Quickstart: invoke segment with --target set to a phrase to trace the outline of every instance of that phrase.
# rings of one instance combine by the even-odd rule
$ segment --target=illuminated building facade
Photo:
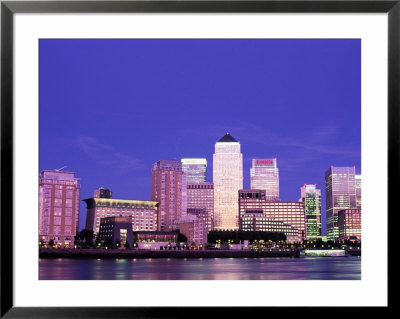
[[[194,215],[187,215],[180,220],[179,225],[179,232],[187,237],[187,242],[190,246],[193,242],[197,246],[201,245],[205,245],[207,242],[207,235],[208,233],[207,228],[207,224],[205,219]]]
[[[250,169],[250,189],[266,190],[266,200],[275,201],[279,200],[279,170],[277,167],[277,158],[271,159],[252,159],[252,166]]]
[[[215,144],[215,152],[213,155],[213,172],[214,194],[214,226],[216,230],[238,230],[238,191],[243,188],[243,160],[240,148],[241,148],[240,143],[233,138],[229,133],[228,133]]]
[[[188,184],[193,183],[201,183],[206,182],[206,172],[207,162],[205,158],[198,158],[194,159],[181,159],[183,173],[186,175],[186,180]]]
[[[242,214],[240,221],[240,225],[239,229],[242,231],[259,231],[278,232],[286,234],[286,242],[300,242],[299,233],[298,229],[295,228],[288,224],[286,224],[281,221],[273,219],[268,217],[264,214],[262,210],[258,211],[256,210],[252,211],[250,210],[246,213]]]
[[[338,230],[339,236],[338,241],[346,240],[356,240],[361,241],[361,209],[346,209],[338,211]]]
[[[274,202],[267,200],[266,191],[264,190],[239,190],[239,219],[243,218],[245,213],[247,218],[249,214],[264,214],[265,218],[279,221],[296,229],[297,229],[298,238],[295,242],[300,242],[306,239],[306,230],[304,206],[302,202],[282,201],[276,201]]]
[[[122,247],[127,242],[131,248],[133,241],[132,224],[131,217],[125,216],[124,217],[120,216],[114,216],[112,217],[107,217],[101,218],[100,222],[99,235],[100,240],[104,240],[109,237],[114,245],[119,241]]]
[[[316,184],[306,184],[300,188],[301,193],[301,197],[299,201],[303,203],[305,211],[306,225],[306,232],[308,240],[315,240],[321,237],[321,190],[316,188]]]
[[[325,182],[326,206],[327,240],[336,240],[339,238],[338,227],[338,211],[346,209],[353,209],[357,208],[357,197],[355,173],[355,166],[349,167],[336,167],[332,166],[325,172]]]
[[[159,230],[164,231],[171,231],[176,228],[176,223],[178,223],[180,218],[187,215],[187,186],[186,177],[182,169],[182,163],[177,161],[161,160],[153,164],[152,174],[151,199],[160,203],[159,208],[160,213],[158,223],[160,226]]]
[[[178,234],[177,232],[172,232],[152,231],[134,231],[133,233],[133,237],[135,242],[158,242],[175,243],[177,242]]]
[[[214,187],[213,183],[203,182],[204,183],[190,184],[187,185],[187,212],[193,214],[197,211],[197,212],[202,211],[202,214],[206,214],[205,218],[208,226],[208,231],[213,230],[214,224]]]
[[[93,230],[93,234],[99,234],[101,219],[107,217],[127,217],[131,219],[132,229],[134,231],[154,231],[158,230],[158,209],[159,203],[154,201],[127,200],[123,199],[99,198],[91,198],[87,199],[84,199],[87,205],[86,230]]]
[[[46,244],[53,240],[55,246],[64,247],[74,247],[74,237],[79,229],[80,199],[80,186],[78,182],[79,179],[75,177],[73,172],[68,172],[57,170],[43,170],[39,176],[39,240]]]
[[[360,209],[361,209],[361,175],[358,174],[358,176],[356,173],[355,178],[356,196],[356,207]]]

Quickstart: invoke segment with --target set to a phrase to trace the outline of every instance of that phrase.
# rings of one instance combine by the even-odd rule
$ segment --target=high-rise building
[[[320,238],[321,234],[321,190],[316,188],[316,184],[305,184],[300,188],[301,192],[301,197],[299,201],[304,204],[306,223],[306,229],[307,239],[311,240]]]
[[[190,184],[206,182],[206,172],[207,162],[205,158],[189,158],[187,159],[181,159],[182,167],[182,169],[186,176],[187,183]]]
[[[238,230],[238,191],[243,188],[243,159],[240,148],[240,143],[228,133],[215,143],[215,152],[213,155],[213,172],[214,194],[214,227],[218,230]]]
[[[356,191],[355,166],[349,167],[336,167],[332,166],[325,173],[326,208],[327,238],[329,240],[337,240],[339,236],[338,229],[338,213],[340,210],[357,208],[357,193]]]
[[[355,179],[356,195],[356,207],[360,209],[361,209],[361,175],[359,174],[357,175],[355,175]]]
[[[279,200],[279,170],[277,167],[277,161],[276,157],[271,159],[252,159],[252,166],[250,169],[250,189],[266,190],[266,200],[276,201]]]
[[[94,191],[94,198],[112,198],[112,191],[108,189],[106,189],[102,187],[98,188],[100,189]]]
[[[213,183],[203,182],[204,183],[190,184],[187,185],[187,208],[188,214],[192,212],[193,213],[196,211],[203,210],[206,215],[205,219],[208,227],[208,231],[213,230],[214,224],[214,187]]]
[[[153,164],[152,173],[152,180],[151,199],[160,203],[159,206],[159,223],[161,231],[170,231],[177,228],[177,224],[181,218],[187,215],[187,186],[186,177],[182,169],[182,163],[177,161],[161,160]]]
[[[129,200],[123,199],[99,198],[93,197],[95,198],[83,199],[87,205],[86,225],[85,229],[92,230],[95,235],[99,233],[101,219],[107,217],[125,217],[130,218],[132,225],[132,231],[157,231],[159,227],[158,224],[158,209],[159,203],[154,201]]]
[[[338,230],[339,236],[338,241],[346,240],[354,240],[361,241],[361,209],[346,209],[338,211]]]
[[[244,226],[244,220],[249,221],[250,215],[254,215],[256,218],[256,223],[260,223],[260,229],[263,221],[265,225],[264,230],[266,230],[267,222],[272,221],[279,221],[283,223],[283,226],[289,225],[297,230],[298,237],[295,241],[300,242],[306,239],[305,212],[303,203],[290,201],[274,201],[267,200],[266,191],[264,190],[239,190],[239,213],[240,225]],[[285,235],[290,235],[292,240],[294,239],[290,231]],[[257,215],[262,213],[264,220],[261,220],[259,215]]]
[[[79,178],[75,177],[73,172],[69,172],[57,170],[44,170],[40,173],[39,180],[39,240],[48,243],[52,240],[55,246],[64,247],[74,247],[74,237],[79,229],[80,201],[80,185],[78,182]]]

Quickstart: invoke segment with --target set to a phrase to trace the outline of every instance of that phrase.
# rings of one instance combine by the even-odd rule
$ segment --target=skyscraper
[[[337,240],[339,236],[338,229],[338,212],[341,210],[357,208],[356,182],[355,179],[355,166],[349,167],[336,167],[332,166],[325,173],[326,206],[327,240]]]
[[[79,229],[80,199],[80,186],[78,182],[79,179],[75,177],[73,172],[69,172],[57,170],[45,170],[40,173],[39,180],[39,240],[48,243],[52,240],[55,246],[66,247],[74,247],[74,237]]]
[[[240,143],[227,132],[215,145],[215,152],[213,155],[213,172],[214,194],[214,227],[218,230],[228,229],[237,230],[238,228],[238,191],[243,188],[243,160],[240,148]]]
[[[185,173],[187,182],[188,184],[197,183],[201,183],[206,181],[206,174],[207,160],[204,158],[189,158],[187,159],[181,159],[182,167],[183,172]]]
[[[274,201],[279,200],[279,170],[277,167],[277,158],[271,159],[252,159],[252,166],[250,169],[250,188],[253,189],[266,190],[266,200]]]
[[[299,201],[304,204],[306,223],[306,235],[307,239],[315,239],[320,238],[321,234],[321,190],[316,188],[316,184],[305,184],[300,188],[301,192],[301,197]]]
[[[161,160],[153,164],[152,174],[151,200],[159,202],[159,220],[160,230],[165,231],[169,231],[174,230],[181,217],[187,216],[187,188],[186,177],[182,169],[182,163],[177,161]]]

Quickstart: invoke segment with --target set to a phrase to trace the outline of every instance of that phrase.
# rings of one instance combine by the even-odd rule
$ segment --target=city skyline
[[[279,162],[280,188],[281,201],[298,201],[301,185],[315,183],[322,193],[322,225],[325,226],[325,206],[324,173],[329,166],[357,166],[357,174],[361,173],[360,40],[40,40],[40,170],[58,168],[65,165],[82,180],[81,198],[90,198],[95,190],[102,186],[111,190],[116,198],[150,200],[151,182],[151,164],[162,159],[179,161],[183,158],[207,158],[207,182],[212,182],[212,157],[214,144],[227,131],[240,141],[243,155],[243,189],[249,189],[251,160],[255,158],[277,158]],[[86,204],[81,202],[80,229],[84,227]],[[117,64],[110,56],[120,57]]]

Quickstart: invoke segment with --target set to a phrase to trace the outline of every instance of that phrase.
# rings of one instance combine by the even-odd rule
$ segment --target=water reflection
[[[303,280],[307,279],[316,280],[361,280],[361,257],[308,257],[295,259],[281,258],[238,258],[160,259],[155,258],[139,259],[39,259],[39,279],[44,280]]]

